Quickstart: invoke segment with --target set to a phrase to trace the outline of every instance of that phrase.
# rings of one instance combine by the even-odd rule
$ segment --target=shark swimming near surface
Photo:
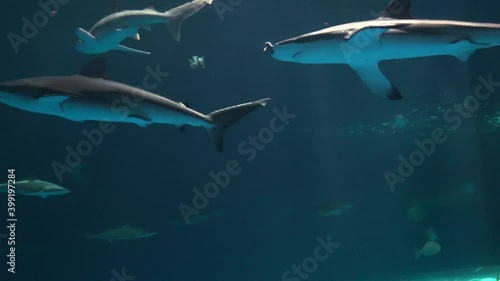
[[[194,0],[164,12],[159,12],[150,7],[143,10],[128,10],[114,13],[105,17],[99,21],[88,31],[82,28],[78,28],[75,33],[79,39],[75,47],[78,51],[88,54],[98,54],[105,53],[112,50],[117,50],[134,53],[150,55],[148,52],[135,49],[119,44],[127,38],[140,39],[138,31],[142,28],[150,30],[152,25],[161,24],[167,24],[169,30],[171,34],[176,41],[180,41],[180,26],[183,21],[201,9],[207,4],[211,4],[213,0]]]
[[[237,121],[258,108],[266,105],[268,98],[220,109],[206,115],[189,108],[187,104],[173,101],[165,97],[117,82],[103,79],[106,62],[104,58],[100,57],[88,64],[78,75],[64,76],[35,77],[5,82],[0,82],[0,103],[26,111],[55,116],[78,122],[96,121],[132,123],[144,127],[155,123],[175,125],[183,131],[188,126],[205,128],[211,140],[219,152],[223,150],[223,139],[224,131]]]
[[[454,56],[463,61],[467,61],[476,50],[488,48],[500,45],[500,24],[441,20],[413,19],[410,14],[411,0],[392,0],[379,19],[349,23],[331,27],[309,33],[274,44],[266,41],[264,52],[277,60],[307,64],[348,64],[356,72],[371,91],[384,98],[392,100],[401,100],[402,96],[399,90],[384,75],[379,68],[379,62],[386,60],[391,60],[444,55]]]

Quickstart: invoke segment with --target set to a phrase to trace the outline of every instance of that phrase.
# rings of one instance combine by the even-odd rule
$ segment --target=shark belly
[[[168,124],[180,127],[185,125],[209,128],[213,126],[209,121],[195,115],[163,107],[145,102],[138,104],[126,104],[113,101],[97,101],[74,97],[54,94],[38,98],[27,97],[0,91],[0,102],[15,108],[30,112],[55,116],[77,122],[94,121],[99,121],[129,123],[144,127],[153,123]]]
[[[26,111],[43,114],[50,115],[57,115],[62,112],[61,103],[68,98],[65,96],[51,96],[39,98],[34,98],[27,96],[19,95],[0,91],[0,103],[2,103],[10,106],[16,108]]]
[[[459,56],[463,54],[472,52],[481,47],[478,44],[465,38],[453,35],[425,34],[412,34],[403,32],[401,33],[390,33],[382,35],[379,48],[375,48],[370,51],[371,55],[380,61],[385,60],[404,59],[437,56],[446,55],[455,56]]]
[[[401,32],[395,33],[384,34],[379,38],[369,38],[374,42],[367,42],[339,39],[326,40],[307,43],[289,43],[275,46],[273,57],[279,60],[305,64],[349,64],[355,61],[377,62],[385,60],[403,59],[434,56],[445,55],[451,55],[455,56],[484,47],[472,41],[452,35],[448,36],[420,34],[412,34]]]
[[[276,59],[284,61],[306,64],[338,64],[346,62],[340,43],[343,41],[339,40],[324,40],[326,41],[321,41],[306,43],[299,43],[293,42],[275,46],[273,56]]]
[[[112,102],[87,100],[80,98],[69,98],[61,104],[62,111],[58,112],[58,116],[66,119],[78,122],[91,121],[104,121],[115,122],[132,123],[137,124],[139,120],[132,119],[124,112],[120,111],[118,107],[113,106]]]
[[[144,101],[138,104],[134,103],[129,104],[119,103],[115,101],[107,102],[97,102],[89,100],[83,100],[76,98],[64,101],[63,108],[63,112],[58,116],[75,121],[102,121],[128,123],[135,124],[142,127],[150,125],[154,123],[161,124],[167,124],[180,127],[185,125],[194,126],[209,127],[210,123],[203,119],[197,117]]]
[[[93,35],[104,45],[106,45],[110,47],[114,47],[126,39],[134,36],[137,34],[140,27],[136,26],[132,26],[130,27],[117,30],[106,30],[101,32],[97,32]]]

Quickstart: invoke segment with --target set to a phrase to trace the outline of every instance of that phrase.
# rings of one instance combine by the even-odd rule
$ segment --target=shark
[[[345,202],[335,202],[327,205],[322,206],[317,212],[316,214],[319,216],[339,216],[350,210],[351,210],[356,207],[356,204]]]
[[[188,103],[177,102],[145,90],[103,78],[105,74],[106,58],[100,57],[87,64],[79,74],[68,76],[48,76],[27,78],[4,82],[0,82],[0,103],[29,112],[55,116],[77,122],[107,122],[130,123],[143,127],[153,124],[165,124],[174,125],[184,132],[186,127],[202,127],[206,129],[209,137],[218,151],[223,152],[223,136],[226,129],[246,115],[259,108],[266,105],[270,99],[266,98],[217,110],[205,115],[190,108]]]
[[[372,20],[348,23],[323,29],[281,41],[275,44],[269,42],[265,43],[264,53],[282,61],[306,64],[347,64],[355,71],[372,92],[386,99],[393,100],[399,100],[403,98],[400,91],[382,72],[378,66],[381,61],[437,56],[453,56],[465,62],[469,60],[470,56],[478,50],[500,45],[500,24],[428,19],[414,19],[410,12],[412,4],[410,0],[392,0],[379,18]]]
[[[183,21],[201,9],[207,4],[211,4],[213,0],[194,0],[192,1],[171,9],[165,12],[158,12],[152,7],[141,10],[127,10],[114,13],[107,16],[100,20],[88,31],[82,28],[76,29],[75,34],[79,38],[75,48],[79,51],[86,54],[101,54],[113,50],[149,55],[150,52],[135,49],[119,44],[129,37],[140,41],[139,31],[142,27],[147,30],[151,30],[151,26],[158,24],[167,24],[170,33],[176,41],[180,41],[180,26]]]
[[[29,180],[18,181],[13,184],[0,184],[0,192],[7,193],[10,185],[15,192],[17,194],[40,197],[45,199],[50,196],[54,196],[66,194],[70,193],[70,190],[55,184],[37,179]]]
[[[137,239],[146,238],[154,236],[158,234],[158,232],[151,232],[151,231],[138,228],[128,225],[122,225],[122,226],[96,234],[91,235],[87,235],[83,234],[84,237],[88,239],[104,240],[108,240],[110,242],[114,240],[130,240]]]

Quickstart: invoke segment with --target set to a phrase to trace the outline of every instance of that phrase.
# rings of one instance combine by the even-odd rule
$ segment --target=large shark
[[[80,38],[75,47],[78,51],[88,54],[98,54],[107,52],[113,50],[117,50],[142,54],[150,54],[149,52],[138,50],[119,44],[127,38],[141,39],[137,31],[142,28],[150,30],[151,26],[162,23],[167,25],[171,34],[177,42],[180,40],[180,26],[183,21],[201,9],[207,4],[211,4],[213,0],[194,0],[174,8],[165,12],[156,12],[153,8],[149,8],[142,10],[128,10],[114,13],[105,17],[96,23],[89,31],[79,28],[76,31],[76,35]]]
[[[411,0],[392,0],[380,18],[373,20],[350,23],[331,27],[272,44],[266,41],[264,52],[279,60],[307,64],[348,64],[355,70],[363,81],[374,93],[391,100],[398,100],[403,98],[400,92],[381,72],[378,65],[380,61],[444,55],[454,56],[465,62],[477,50],[500,45],[500,24],[437,20],[413,19],[410,15]]]
[[[4,82],[0,82],[0,102],[13,107],[32,112],[60,117],[77,122],[90,121],[122,122],[136,124],[143,127],[154,123],[175,125],[182,130],[187,126],[204,127],[219,152],[223,150],[223,135],[225,130],[238,120],[260,107],[266,105],[268,98],[233,106],[215,111],[206,115],[189,108],[187,104],[173,101],[165,97],[137,88],[116,82],[104,79],[105,58],[100,57],[89,63],[78,75],[68,76],[36,77]]]

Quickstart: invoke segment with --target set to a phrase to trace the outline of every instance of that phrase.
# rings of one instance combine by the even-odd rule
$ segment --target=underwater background
[[[307,279],[313,281],[352,280],[498,264],[500,259],[499,181],[500,99],[496,91],[472,117],[464,120],[460,128],[448,131],[448,138],[409,178],[392,192],[384,177],[384,172],[397,170],[400,155],[406,156],[416,148],[414,141],[430,136],[434,128],[446,128],[447,124],[440,120],[441,112],[474,92],[479,76],[500,80],[498,47],[478,51],[467,63],[446,56],[382,62],[381,69],[398,85],[405,98],[393,103],[373,95],[347,65],[306,65],[278,62],[263,54],[264,41],[276,41],[337,24],[373,18],[369,12],[384,9],[388,1],[309,0],[235,1],[218,0],[239,4],[222,14],[209,5],[182,24],[181,42],[173,41],[165,27],[155,26],[152,31],[141,31],[141,41],[127,40],[128,46],[150,50],[151,56],[114,52],[106,53],[108,79],[139,87],[149,68],[158,68],[170,74],[152,91],[176,101],[187,101],[194,110],[204,113],[235,104],[270,97],[270,103],[227,130],[224,153],[217,153],[201,128],[188,128],[185,135],[172,126],[154,125],[144,128],[129,124],[117,124],[114,132],[106,135],[99,146],[59,182],[52,166],[54,161],[65,162],[67,146],[74,146],[84,138],[81,131],[96,129],[96,123],[77,123],[55,117],[31,113],[0,105],[0,176],[15,167],[17,179],[37,178],[57,183],[71,190],[69,194],[44,199],[28,196],[16,196],[16,274],[7,273],[5,241],[0,242],[1,280],[118,280],[113,273],[124,270],[136,280],[231,281],[282,280],[283,273],[313,254],[319,238],[341,244]],[[97,20],[116,9],[141,9],[152,6],[159,10],[167,10],[185,1],[121,1],[73,0],[62,6],[57,14],[16,54],[6,36],[0,42],[0,81],[43,75],[74,75],[95,56],[80,54],[73,48],[76,38],[74,31],[77,27],[90,28]],[[493,0],[432,1],[416,0],[412,8],[413,17],[500,23],[500,2]],[[199,214],[200,220],[188,225],[183,223],[178,204],[192,205],[194,187],[200,189],[213,179],[208,174],[225,170],[228,161],[238,161],[242,170]],[[248,161],[249,154],[238,153],[238,146],[268,126],[276,111],[285,109],[296,116]],[[21,31],[23,16],[30,17],[40,9],[35,0],[18,0],[2,3],[0,35]],[[159,233],[149,238],[111,242],[86,239],[85,235],[128,224]],[[414,249],[422,246],[425,232],[430,227],[435,228],[442,249],[437,255],[415,259]],[[326,205],[342,209],[342,202],[354,206],[340,215],[324,216],[317,211]],[[420,202],[427,207],[425,217],[412,218],[407,211]],[[204,56],[206,67],[193,70],[187,61],[193,56]],[[1,210],[0,219],[6,224],[6,210]]]

